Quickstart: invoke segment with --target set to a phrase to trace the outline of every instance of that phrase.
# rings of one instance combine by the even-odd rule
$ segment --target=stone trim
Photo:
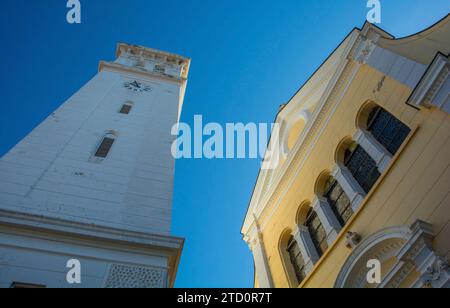
[[[338,182],[341,186],[347,195],[351,202],[351,206],[354,213],[358,211],[363,202],[366,195],[364,191],[359,184],[354,178],[348,169],[345,167],[336,166],[336,167],[332,173],[332,175]]]
[[[248,246],[252,252],[255,266],[256,276],[258,280],[260,288],[274,288],[273,280],[271,274],[267,256],[264,245],[262,234],[260,230],[256,227],[247,241]]]
[[[313,210],[316,212],[324,228],[327,235],[327,242],[330,247],[337,239],[338,235],[342,228],[331,207],[327,201],[323,198],[316,197],[313,202],[312,205]]]
[[[313,270],[314,266],[319,260],[320,258],[316,249],[313,242],[307,227],[301,225],[296,227],[293,235],[295,240],[299,246],[302,255],[305,263],[305,270],[306,276]]]
[[[386,171],[392,161],[393,157],[370,133],[364,130],[359,129],[355,135],[354,139],[372,158],[376,163],[379,171],[382,175]]]
[[[447,260],[444,259],[437,255],[433,249],[432,244],[434,237],[431,225],[422,221],[418,220],[410,228],[402,227],[396,227],[384,229],[370,236],[357,246],[344,264],[336,281],[335,287],[342,288],[347,286],[349,277],[352,272],[356,267],[358,263],[368,257],[381,260],[388,251],[394,251],[398,249],[396,256],[398,261],[394,267],[386,276],[378,288],[399,288],[405,280],[413,271],[417,271],[421,276],[412,286],[416,288],[432,287],[433,288],[445,288],[450,287],[450,272]],[[393,243],[385,247],[375,254],[371,253],[371,249],[381,244],[386,241],[395,240],[399,240],[397,244]],[[362,268],[353,284],[363,286],[367,270]],[[405,243],[399,247],[397,245],[402,241]]]

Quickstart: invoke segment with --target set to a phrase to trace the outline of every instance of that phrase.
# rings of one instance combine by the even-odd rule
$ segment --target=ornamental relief
[[[155,267],[137,266],[117,264],[112,264],[105,283],[105,288],[163,288],[167,287],[167,270]]]

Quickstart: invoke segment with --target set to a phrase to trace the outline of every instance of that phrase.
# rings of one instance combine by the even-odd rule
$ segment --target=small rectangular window
[[[122,114],[129,114],[132,108],[132,106],[128,104],[124,104],[121,109],[120,112]]]
[[[115,140],[114,138],[106,137],[105,137],[102,142],[97,151],[95,155],[96,157],[105,158],[106,158]]]

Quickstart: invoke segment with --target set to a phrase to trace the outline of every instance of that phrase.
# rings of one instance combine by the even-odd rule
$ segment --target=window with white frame
[[[310,234],[312,240],[319,256],[322,256],[328,248],[327,238],[327,234],[316,212],[312,209],[309,210],[306,221],[306,226]]]
[[[298,284],[299,284],[304,280],[306,276],[305,267],[305,263],[298,244],[294,238],[295,237],[291,237],[288,243],[287,251],[290,259],[290,261],[294,269],[294,270]]]
[[[346,224],[354,214],[351,204],[351,202],[349,198],[342,187],[337,180],[330,176],[327,181],[325,185],[325,195],[324,195],[342,227],[346,225]]]

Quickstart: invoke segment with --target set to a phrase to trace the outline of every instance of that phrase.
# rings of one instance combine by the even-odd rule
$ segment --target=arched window
[[[115,135],[112,133],[108,133],[103,139],[97,150],[95,154],[95,157],[102,158],[106,158],[108,155],[116,139],[116,135]]]
[[[311,209],[308,213],[305,226],[307,227],[315,247],[319,255],[322,256],[328,248],[327,235],[325,230],[316,212]]]
[[[348,222],[354,213],[351,206],[351,202],[349,198],[343,189],[339,182],[332,177],[329,177],[325,185],[324,195],[342,227]]]
[[[305,263],[298,244],[292,235],[288,242],[287,251],[296,276],[297,282],[299,284],[304,280],[306,276],[305,269]]]
[[[377,141],[381,144],[393,155],[395,155],[411,131],[409,127],[404,124],[387,111],[380,107],[375,107],[370,113],[368,119],[367,126],[367,130],[374,136]]]
[[[381,175],[379,171],[376,163],[366,151],[359,145],[355,141],[345,150],[344,159],[344,164],[349,170],[353,176],[366,193],[369,193],[371,189]]]

